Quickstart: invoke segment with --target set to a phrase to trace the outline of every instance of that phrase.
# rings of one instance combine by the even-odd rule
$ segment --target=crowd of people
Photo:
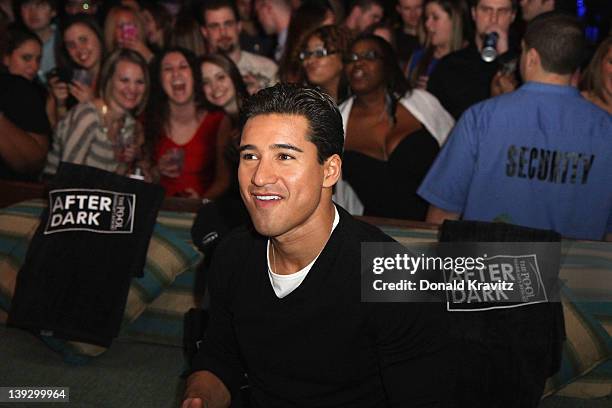
[[[0,178],[36,180],[54,175],[61,160],[88,165],[125,175],[137,172],[150,182],[160,183],[170,196],[214,199],[223,196],[235,186],[241,107],[249,96],[280,81],[321,87],[337,102],[343,115],[346,145],[343,173],[336,200],[356,214],[425,221],[430,203],[416,192],[463,112],[481,101],[516,90],[525,81],[519,62],[524,24],[539,14],[563,8],[560,0],[399,0],[392,11],[380,0],[357,0],[349,4],[338,0],[228,0],[174,1],[14,0],[0,3],[2,70],[0,74],[0,120],[3,136],[0,151]],[[608,113],[612,113],[611,44],[609,35],[590,59],[586,48],[572,77],[572,85],[578,87],[583,97]],[[492,58],[482,58],[487,47],[494,52]]]
[[[398,0],[392,11],[380,0],[229,0],[172,1],[100,0],[0,0],[0,178],[36,181],[55,175],[62,161],[81,164],[163,185],[168,196],[199,198],[218,213],[234,197],[251,219],[250,228],[236,229],[216,246],[210,269],[210,319],[206,337],[192,364],[183,408],[224,407],[239,400],[246,373],[254,406],[443,406],[450,397],[456,407],[537,407],[547,377],[559,369],[556,353],[563,340],[539,323],[544,337],[499,339],[503,351],[486,349],[480,358],[488,365],[478,372],[452,358],[486,348],[463,350],[460,343],[448,347],[448,316],[439,304],[368,303],[359,301],[361,242],[389,242],[391,238],[350,214],[441,223],[445,220],[498,221],[545,230],[580,239],[612,240],[612,44],[609,33],[589,57],[583,28],[559,0]],[[216,232],[193,242],[211,251]],[[481,340],[470,331],[466,342],[477,343]],[[520,337],[510,324],[504,332]]]

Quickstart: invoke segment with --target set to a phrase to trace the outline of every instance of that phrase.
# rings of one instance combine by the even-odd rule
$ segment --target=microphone
[[[495,60],[497,56],[496,46],[499,36],[496,32],[492,32],[486,34],[484,38],[483,45],[481,52],[481,58],[486,62],[491,62]]]
[[[241,200],[229,196],[225,196],[213,201],[209,201],[205,202],[198,212],[191,230],[191,234],[193,242],[198,249],[205,255],[211,255],[218,243],[234,228],[240,225],[246,224],[249,220],[248,214]]]

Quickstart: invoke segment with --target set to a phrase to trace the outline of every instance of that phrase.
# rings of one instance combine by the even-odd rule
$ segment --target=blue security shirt
[[[417,194],[440,209],[462,214],[462,219],[488,221],[500,220],[523,226],[554,230],[567,237],[599,240],[612,231],[612,116],[581,97],[574,87],[528,82],[516,91],[475,105],[464,113],[419,189]]]

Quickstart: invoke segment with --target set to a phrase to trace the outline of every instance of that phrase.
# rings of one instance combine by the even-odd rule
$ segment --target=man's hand
[[[444,210],[437,207],[433,205],[430,205],[428,211],[426,218],[426,222],[436,224],[442,224],[445,219],[454,220],[459,220],[460,214]]]
[[[230,406],[231,398],[229,391],[220,379],[212,373],[208,371],[196,371],[188,377],[186,389],[184,396],[184,401],[180,408],[225,408]]]

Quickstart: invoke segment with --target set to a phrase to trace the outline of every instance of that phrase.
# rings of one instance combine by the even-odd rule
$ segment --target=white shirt
[[[301,270],[289,275],[280,275],[273,272],[272,270],[269,253],[270,253],[270,240],[267,241],[267,259],[269,278],[274,291],[278,298],[283,298],[295,290],[301,284],[316,261],[320,255],[322,251],[307,265]],[[335,211],[333,225],[330,233],[330,237],[339,222],[339,215],[335,205],[333,210]]]

